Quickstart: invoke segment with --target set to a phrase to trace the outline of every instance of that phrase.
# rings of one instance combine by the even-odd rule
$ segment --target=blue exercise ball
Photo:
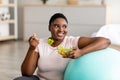
[[[100,50],[88,53],[89,54],[84,55],[79,58],[75,59],[71,59],[71,60],[67,66],[64,74],[64,80],[120,80],[120,52],[117,50],[111,48],[107,48],[107,49]]]

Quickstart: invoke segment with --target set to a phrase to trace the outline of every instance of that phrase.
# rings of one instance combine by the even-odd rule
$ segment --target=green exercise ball
[[[89,54],[84,55],[79,58],[75,59],[71,59],[71,60],[67,66],[64,74],[64,80],[120,80],[120,52],[117,50],[111,48],[107,48],[107,49],[100,50],[88,53]]]

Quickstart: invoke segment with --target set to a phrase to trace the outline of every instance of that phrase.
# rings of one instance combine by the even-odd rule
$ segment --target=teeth
[[[59,33],[58,36],[63,36],[64,34],[63,33]]]

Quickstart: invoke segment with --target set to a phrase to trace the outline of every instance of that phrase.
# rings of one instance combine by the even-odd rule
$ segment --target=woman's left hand
[[[68,55],[64,58],[74,58],[72,59],[77,58],[81,56],[82,56],[82,50],[81,50],[78,48],[72,48],[74,49],[70,52],[67,52],[66,55]]]

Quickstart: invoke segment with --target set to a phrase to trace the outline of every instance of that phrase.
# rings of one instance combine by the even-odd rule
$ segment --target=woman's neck
[[[51,46],[55,47],[62,43],[64,41],[62,40],[61,40],[50,38],[54,40],[53,44]]]

